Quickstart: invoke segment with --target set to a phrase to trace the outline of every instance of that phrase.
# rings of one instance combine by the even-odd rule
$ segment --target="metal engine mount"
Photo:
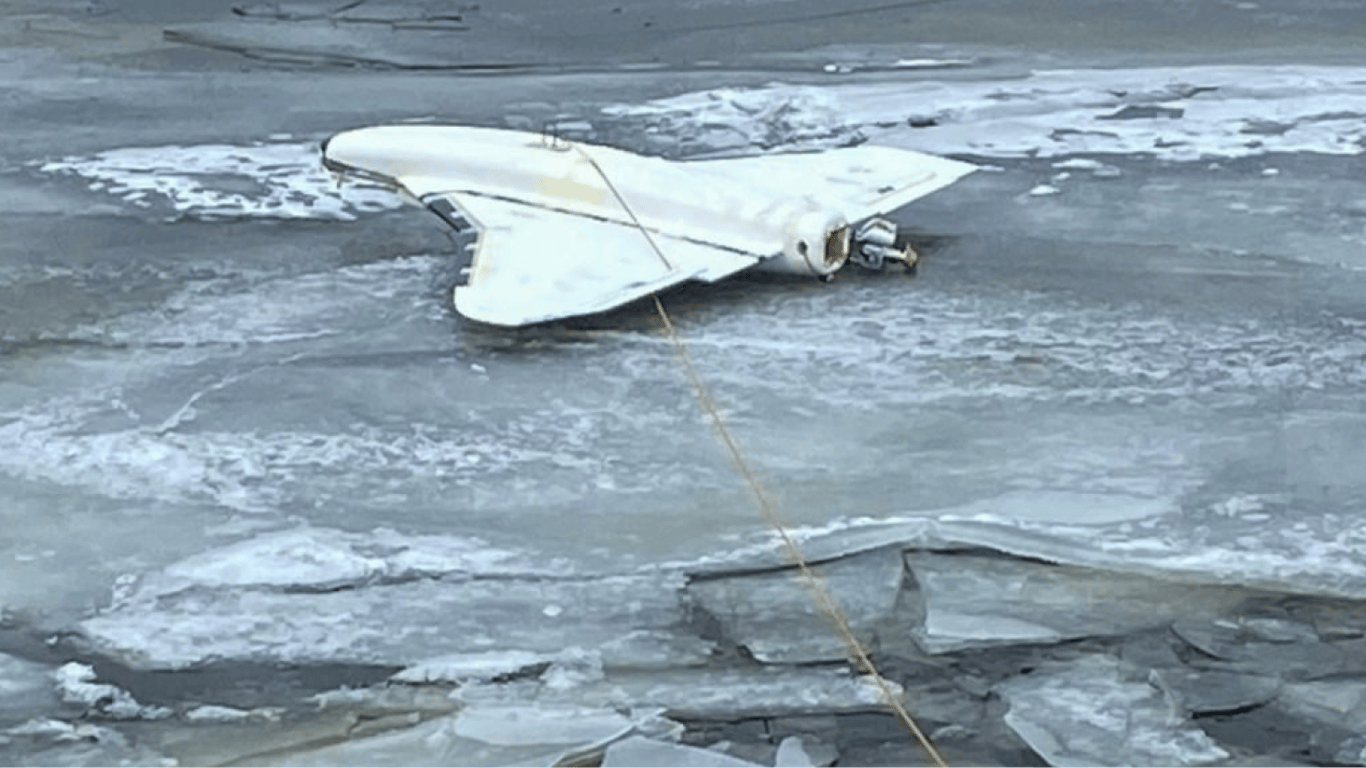
[[[854,234],[854,243],[849,256],[850,260],[865,268],[876,271],[881,271],[889,261],[899,263],[908,271],[912,270],[918,262],[919,256],[908,244],[897,245],[898,228],[894,223],[879,217],[873,217],[864,222]]]

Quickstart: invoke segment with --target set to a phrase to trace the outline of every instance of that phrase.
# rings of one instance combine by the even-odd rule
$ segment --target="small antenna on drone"
[[[559,151],[565,151],[569,149],[571,145],[566,141],[562,143],[559,133],[560,127],[558,121],[547,121],[543,123],[541,135],[543,145],[552,150]]]

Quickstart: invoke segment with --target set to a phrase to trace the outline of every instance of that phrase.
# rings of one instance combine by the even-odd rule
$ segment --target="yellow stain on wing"
[[[559,177],[547,176],[543,177],[537,187],[537,191],[541,194],[562,199],[575,200],[593,205],[601,205],[606,201],[607,190],[602,187],[577,181],[568,174]]]

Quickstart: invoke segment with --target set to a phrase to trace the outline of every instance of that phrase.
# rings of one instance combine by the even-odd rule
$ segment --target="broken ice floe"
[[[657,712],[647,711],[623,714],[613,710],[576,706],[535,706],[521,707],[471,707],[456,714],[439,717],[414,726],[316,748],[299,748],[271,755],[272,765],[402,765],[447,766],[543,765],[579,764],[583,760],[598,760],[608,745],[638,732],[655,733],[662,731]]]
[[[1291,713],[1312,719],[1361,736],[1366,736],[1366,680],[1328,680],[1288,684],[1277,698],[1277,704]]]
[[[50,718],[35,718],[5,730],[5,734],[13,736],[49,736],[62,741],[85,740],[93,740],[115,732],[103,726],[86,723],[75,724]]]
[[[916,640],[930,653],[989,646],[1057,642],[1072,638],[1125,634],[1166,624],[1192,613],[1218,613],[1232,609],[1249,599],[1250,592],[1239,587],[1187,585],[1176,589],[1170,582],[1133,575],[981,555],[910,552],[906,559],[923,595],[924,619],[915,630]]]
[[[1115,660],[1104,657],[1087,657],[1068,665],[1044,670],[1012,679],[997,689],[1009,707],[1004,721],[1050,765],[1162,766],[1167,765],[1196,765],[1223,760],[1230,755],[1198,728],[1185,720],[1175,719],[1160,694],[1145,682],[1125,682]]]
[[[1276,152],[1362,153],[1366,146],[1366,68],[1320,66],[1199,66],[1154,68],[1043,70],[1024,78],[1001,81],[908,82],[822,86],[774,85],[750,89],[728,88],[703,91],[636,105],[614,105],[603,112],[673,143],[678,155],[831,147],[867,141],[938,153],[1004,157],[1053,156],[1081,153],[1141,153],[1172,160],[1242,156]]]
[[[754,571],[787,566],[778,542],[743,547],[728,555],[619,572],[576,575],[562,564],[548,568],[531,553],[509,552],[457,537],[407,536],[380,529],[365,535],[305,527],[256,537],[183,560],[125,585],[113,606],[81,623],[80,632],[97,648],[144,668],[180,668],[219,658],[279,663],[338,662],[394,664],[411,668],[412,679],[482,679],[567,660],[557,655],[574,647],[599,656],[604,665],[658,668],[705,663],[714,647],[695,621],[713,622],[723,639],[771,662],[839,661],[846,655],[790,569],[765,575]],[[821,568],[864,641],[892,646],[913,637],[930,652],[1126,633],[1175,620],[1194,604],[1209,612],[1230,609],[1258,589],[1351,598],[1366,596],[1366,565],[1360,527],[1328,515],[1318,529],[1287,530],[1258,521],[1226,522],[1227,535],[1192,541],[1171,533],[1190,523],[1165,501],[1112,495],[1017,493],[963,508],[903,519],[848,520],[793,532],[815,561],[837,560]],[[1294,646],[1251,645],[1183,621],[1176,629],[1225,665],[1249,665]],[[994,556],[911,554],[909,561],[919,592],[904,583],[899,549],[952,550],[978,546],[1051,565]],[[1086,509],[1113,514],[1112,521],[1081,525],[1060,521],[1086,519]]]
[[[320,748],[305,747],[278,751],[270,762],[283,765],[380,765],[385,764],[455,766],[517,765],[572,765],[598,763],[609,746],[623,739],[644,737],[676,741],[683,727],[662,717],[659,709],[643,708],[618,710],[568,704],[560,705],[533,704],[513,707],[495,705],[466,707],[457,713],[437,717],[420,724]]]
[[[812,560],[822,561],[895,544],[908,549],[948,550],[979,547],[1018,557],[1127,574],[1139,574],[1185,584],[1232,585],[1252,589],[1354,599],[1366,598],[1366,532],[1351,515],[1295,509],[1295,519],[1306,524],[1301,527],[1268,526],[1264,518],[1241,519],[1195,541],[1181,533],[1202,514],[1220,514],[1217,510],[1186,512],[1166,497],[1037,490],[1011,492],[962,506],[897,517],[840,519],[821,525],[790,530]],[[763,541],[695,562],[676,564],[696,573],[721,572],[785,565],[785,548],[775,535],[766,534]]]
[[[550,654],[541,654],[518,650],[491,650],[461,654],[449,654],[426,660],[405,668],[391,677],[394,682],[415,684],[484,682],[526,673],[538,667],[547,669],[554,656]]]
[[[1094,178],[1115,178],[1122,175],[1120,169],[1114,166],[1103,163],[1097,160],[1086,158],[1069,158],[1064,160],[1052,163],[1052,167],[1064,172],[1079,170],[1089,171]]]
[[[1244,711],[1265,704],[1275,698],[1281,687],[1281,680],[1274,676],[1198,670],[1154,669],[1149,676],[1149,682],[1163,692],[1174,715],[1178,717],[1197,715],[1222,714]]]
[[[837,753],[830,745],[821,743],[809,738],[798,736],[788,736],[779,743],[774,760],[774,768],[815,768],[819,766],[830,766],[837,758]]]
[[[512,551],[496,548],[477,538],[449,536],[407,536],[383,527],[364,534],[313,528],[300,528],[265,534],[166,566],[159,581],[142,585],[144,591],[163,596],[185,588],[274,587],[300,592],[320,592],[377,583],[436,577],[451,579],[460,577],[550,573],[542,566],[528,562]]]
[[[244,721],[250,719],[253,715],[252,711],[218,705],[202,705],[184,712],[183,719],[192,723],[231,723]]]
[[[847,643],[829,629],[829,618],[817,607],[809,586],[790,569],[773,572],[694,581],[687,589],[694,603],[721,623],[729,640],[743,646],[760,661],[791,663],[838,660],[847,656]],[[886,548],[847,557],[813,569],[863,643],[875,642],[881,624],[893,614],[902,588],[904,569],[897,549]]]
[[[219,661],[405,664],[386,687],[338,692],[329,699],[364,701],[435,688],[464,721],[418,707],[399,730],[315,750],[290,750],[274,763],[383,762],[425,747],[449,760],[553,762],[576,750],[605,750],[602,739],[576,746],[545,729],[489,731],[496,725],[571,709],[611,714],[651,708],[687,723],[887,711],[881,691],[842,664],[842,646],[811,610],[811,600],[790,568],[762,574],[753,552],[726,572],[709,563],[701,579],[673,566],[630,575],[572,578],[527,568],[522,556],[438,537],[407,537],[381,530],[369,535],[306,528],[255,537],[145,576],[111,609],[79,625],[92,647],[136,667],[162,669]],[[983,699],[993,687],[1011,707],[1004,722],[1051,764],[1201,764],[1228,752],[1186,720],[1273,706],[1338,732],[1348,725],[1361,690],[1331,676],[1366,675],[1366,619],[1349,603],[1270,595],[1237,585],[1191,582],[1188,573],[1152,567],[1121,572],[1128,560],[1104,557],[1111,528],[1147,522],[1137,506],[1106,524],[1082,526],[1037,522],[1031,526],[966,509],[917,524],[833,526],[824,539],[798,535],[827,562],[818,566],[869,646],[942,676],[892,690],[926,723],[956,727],[970,739],[991,725]],[[1114,636],[1147,637],[1159,647],[1146,650],[1115,640],[1116,654],[1058,663],[1048,649],[1061,640]],[[1021,555],[1086,561],[1066,567],[981,551],[980,546]],[[1241,498],[1217,506],[1252,514],[1263,507]],[[1345,735],[1329,745],[1334,755],[1357,749]],[[754,659],[738,663],[726,648],[753,648]],[[1017,646],[1000,664],[991,661],[990,648]],[[831,637],[783,643],[784,634]],[[913,637],[929,656],[904,643]],[[671,751],[650,743],[651,755]]]
[[[1223,750],[1185,723],[1190,716],[1236,716],[1244,710],[1275,707],[1341,731],[1331,712],[1352,710],[1352,690],[1316,695],[1287,687],[1366,674],[1366,623],[1356,603],[1307,596],[1361,597],[1360,533],[1324,538],[1329,526],[1299,532],[1268,525],[1282,499],[1241,494],[1184,512],[1172,498],[1033,491],[1017,493],[919,518],[848,520],[794,532],[873,651],[941,676],[937,682],[907,684],[904,701],[928,723],[957,726],[973,740],[987,721],[983,699],[994,685],[1011,704],[1010,727],[1051,763],[1085,762],[1110,749],[1123,762],[1201,763]],[[688,723],[886,711],[879,690],[844,667],[842,643],[821,618],[776,545],[609,575],[549,569],[529,552],[504,551],[467,538],[300,528],[257,536],[189,558],[130,582],[112,607],[77,627],[90,648],[140,669],[178,668],[225,660],[264,663],[356,663],[404,666],[380,692],[355,691],[362,696],[457,686],[451,706],[495,711],[574,706],[616,712],[651,706]],[[329,751],[299,761],[370,761],[421,742],[459,736],[449,728],[423,723],[371,742],[354,759]],[[1071,666],[1050,661],[1050,644],[1081,638],[1115,647],[1116,655]],[[1219,522],[1227,536],[1181,537],[1194,515]],[[538,747],[507,760],[548,760],[564,752]],[[1099,703],[1093,716],[1069,731],[1082,700]],[[1343,737],[1323,749],[1349,754],[1355,743]],[[1120,729],[1113,714],[1123,706],[1137,714]],[[1140,635],[1158,644],[1156,651],[1128,648]],[[1329,707],[1316,718],[1303,707],[1308,699]],[[1014,646],[999,664],[990,660],[1001,646]],[[1077,686],[1076,702],[1053,690]]]
[[[1349,608],[1327,601],[1283,600],[1281,604],[1272,603],[1250,606],[1250,610],[1236,617],[1211,618],[1194,615],[1184,617],[1172,623],[1174,633],[1201,653],[1190,660],[1198,668],[1254,674],[1269,670],[1288,680],[1350,675],[1366,675],[1366,620],[1360,616],[1360,607]],[[1341,615],[1356,613],[1356,618],[1347,622],[1337,620]]]
[[[169,717],[173,712],[165,707],[145,706],[136,701],[130,693],[112,685],[95,682],[97,676],[91,666],[74,662],[70,662],[57,669],[53,674],[58,694],[63,703],[85,706],[88,715],[118,720],[155,719]]]
[[[673,719],[725,720],[752,717],[781,717],[848,712],[883,712],[887,704],[881,690],[871,678],[853,675],[845,665],[811,667],[778,665],[753,668],[682,668],[666,670],[609,670],[599,679],[586,681],[569,688],[551,687],[536,679],[464,686],[453,695],[462,703],[471,706],[524,706],[534,703],[549,705],[578,704],[605,707],[658,707]],[[897,683],[888,682],[893,695],[902,696],[903,690]]]
[[[391,676],[393,682],[418,685],[436,683],[467,684],[537,676],[546,687],[554,689],[566,689],[602,679],[604,675],[602,651],[571,647],[555,653],[535,653],[518,650],[496,650],[481,652],[449,654],[412,665]],[[686,651],[668,659],[676,663],[686,663]],[[607,650],[608,658],[620,658],[612,652],[614,645],[619,647],[622,643],[608,643]],[[711,647],[705,646],[700,648],[704,654]],[[705,657],[699,656],[695,661],[699,664]]]
[[[391,190],[354,182],[341,185],[321,165],[315,143],[258,143],[246,145],[207,144],[203,145],[117,148],[86,156],[73,156],[38,164],[40,172],[75,175],[90,180],[89,189],[122,198],[129,205],[147,209],[168,208],[180,214],[201,218],[261,217],[287,219],[354,219],[357,213],[379,211],[396,207],[401,203]]]
[[[615,743],[607,747],[601,764],[603,768],[621,768],[634,765],[639,768],[667,768],[671,766],[682,768],[744,768],[760,764],[736,758],[717,751],[636,736]]]
[[[1366,757],[1366,679],[1358,678],[1287,684],[1272,704],[1277,712],[1315,724],[1319,729],[1310,740],[1312,754],[1319,760],[1359,766]]]
[[[675,658],[669,632],[680,619],[681,573],[581,578],[499,566],[496,555],[477,575],[466,570],[477,556],[458,541],[416,542],[377,557],[353,550],[345,537],[317,533],[319,544],[335,539],[330,552],[323,547],[319,563],[299,563],[298,579],[263,584],[247,570],[236,572],[239,552],[214,555],[206,574],[190,562],[149,578],[114,609],[83,622],[81,631],[99,648],[141,668],[180,668],[218,657],[272,663],[353,663],[410,665],[455,653],[481,654],[507,648],[551,654],[573,646],[597,650],[611,663],[646,663],[653,657]],[[273,550],[257,541],[243,549],[261,548],[282,559],[275,571],[294,574],[292,556],[308,557],[307,546],[292,547],[288,537]],[[552,606],[573,606],[573,610],[542,610]],[[207,575],[208,584],[194,581]]]
[[[178,762],[145,746],[133,743],[121,733],[109,727],[87,723],[73,723],[47,718],[36,718],[0,732],[0,760],[12,765],[117,766],[175,766]]]

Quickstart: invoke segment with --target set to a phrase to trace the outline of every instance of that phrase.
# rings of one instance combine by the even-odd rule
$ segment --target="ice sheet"
[[[673,659],[691,652],[671,632],[681,620],[681,571],[593,579],[557,572],[463,537],[406,537],[384,529],[367,536],[306,527],[258,537],[184,560],[123,587],[113,607],[81,624],[83,634],[98,648],[144,668],[179,668],[218,658],[280,663],[339,662],[413,664],[453,654],[472,654],[467,661],[495,651],[551,655],[576,646],[602,653],[609,662],[639,664],[652,656]]]
[[[1244,156],[1275,152],[1361,153],[1366,132],[1366,69],[1354,67],[1286,66],[1204,66],[1155,68],[1039,70],[1024,78],[1002,81],[923,81],[829,86],[772,85],[754,89],[723,88],[686,94],[641,105],[619,105],[603,109],[611,117],[637,121],[653,133],[674,137],[682,153],[834,147],[866,140],[934,153],[1011,157],[1047,157],[1079,153],[1141,153],[1172,160]]]

